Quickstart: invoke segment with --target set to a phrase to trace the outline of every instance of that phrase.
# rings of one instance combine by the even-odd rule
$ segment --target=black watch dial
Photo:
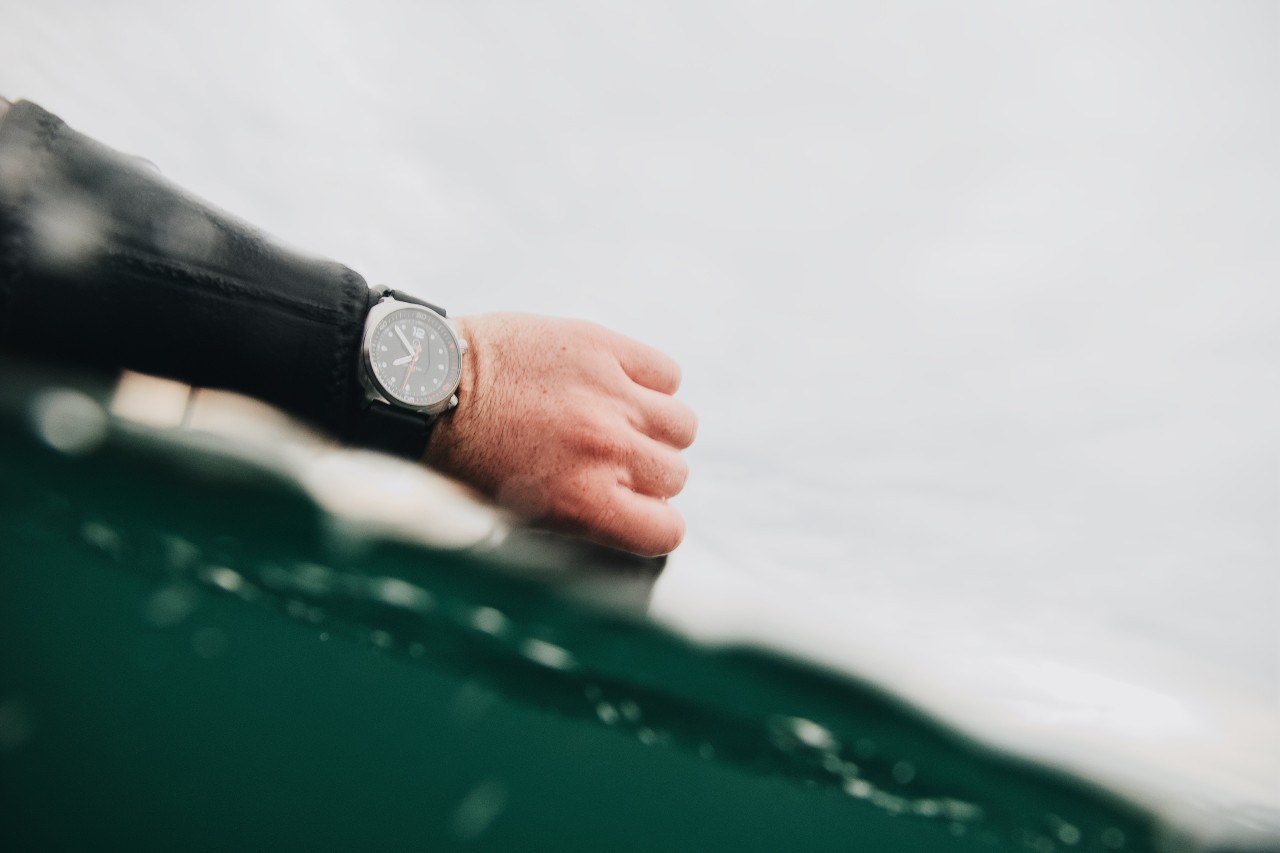
[[[428,309],[409,306],[396,308],[381,315],[366,333],[365,346],[369,374],[388,401],[424,411],[444,410],[457,388],[461,371],[461,355],[458,338],[446,320]]]

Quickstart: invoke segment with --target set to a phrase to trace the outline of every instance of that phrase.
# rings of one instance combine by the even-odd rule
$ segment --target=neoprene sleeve
[[[17,102],[0,121],[0,348],[16,355],[83,366],[132,369],[204,387],[228,389],[261,398],[341,438],[350,438],[359,418],[361,397],[356,372],[359,340],[372,295],[362,277],[342,265],[284,249],[247,224],[182,191],[144,161],[121,154],[73,130],[57,117],[30,102]]]

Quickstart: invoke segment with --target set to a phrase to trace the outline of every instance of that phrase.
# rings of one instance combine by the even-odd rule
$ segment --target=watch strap
[[[428,308],[443,317],[447,316],[446,309],[402,291],[394,290],[384,285],[379,285],[371,288],[371,297],[370,305],[375,304],[383,298],[390,298],[395,300]]]
[[[397,408],[380,401],[369,401],[356,418],[351,435],[351,442],[356,445],[416,460],[422,458],[438,417]]]

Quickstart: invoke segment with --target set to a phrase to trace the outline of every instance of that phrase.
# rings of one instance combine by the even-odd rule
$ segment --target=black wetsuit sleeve
[[[357,351],[371,295],[362,277],[342,265],[283,249],[253,228],[176,187],[145,161],[123,155],[79,133],[34,103],[18,102],[0,120],[0,350],[21,357],[96,367],[125,368],[176,379],[198,386],[232,390],[261,398],[339,437],[348,437],[358,412]]]

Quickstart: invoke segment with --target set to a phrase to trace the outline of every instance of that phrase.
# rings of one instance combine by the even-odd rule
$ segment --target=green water
[[[37,440],[29,426],[28,398],[11,384],[0,417],[0,834],[3,850],[589,850],[1146,851],[1184,847],[1158,830],[1148,814],[1075,780],[985,751],[871,687],[750,649],[703,649],[641,621],[596,610],[466,556],[339,536],[293,483],[212,449],[183,449],[114,427],[92,451],[68,456]]]

